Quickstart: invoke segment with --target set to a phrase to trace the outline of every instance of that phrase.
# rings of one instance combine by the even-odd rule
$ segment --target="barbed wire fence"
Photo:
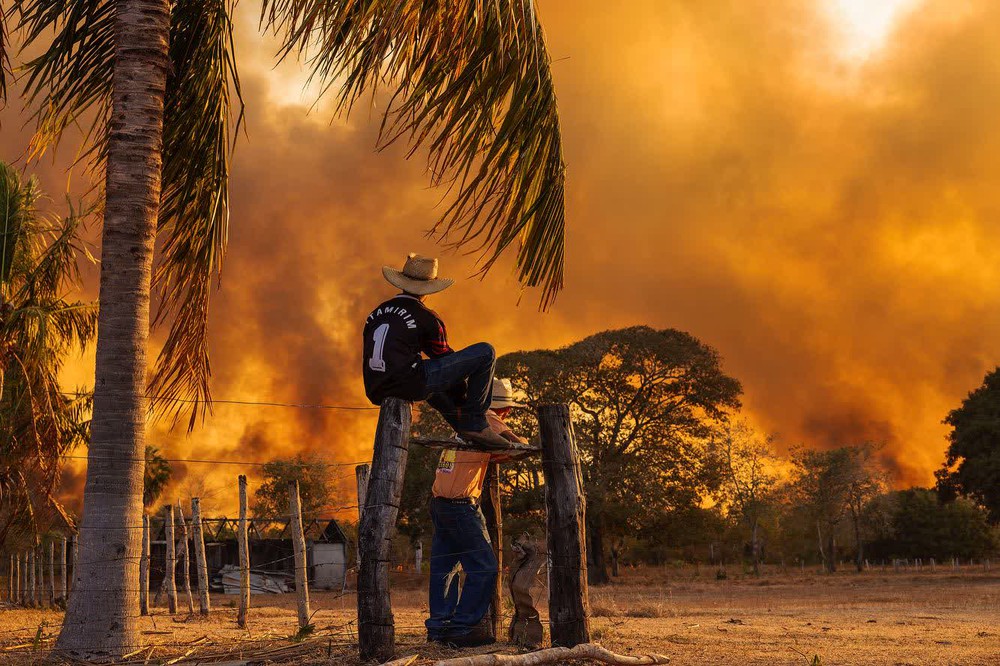
[[[35,547],[8,554],[0,563],[2,568],[6,559],[7,585],[0,589],[8,608],[63,610],[73,592],[84,590],[73,583],[80,566],[126,560],[140,561],[140,589],[120,591],[150,598],[150,580],[160,577],[164,582],[170,579],[168,571],[173,569],[176,583],[177,552],[171,556],[169,551],[177,549],[181,538],[174,536],[174,549],[167,547],[168,516],[144,516],[143,523],[110,528],[81,525],[73,532],[37,539]],[[238,541],[253,526],[258,532],[263,523],[282,525],[278,536],[284,536],[297,522],[299,534],[289,534],[293,543],[304,538],[302,515],[279,519],[257,517],[240,520],[227,517],[195,520],[182,512],[172,520],[184,525],[188,532],[187,544],[204,534],[205,525],[216,523],[218,527],[210,543],[216,544],[226,529],[229,542],[234,524]],[[78,560],[79,533],[91,530],[124,530],[141,530],[144,536],[142,553],[84,562]],[[14,655],[48,650],[66,621],[46,619],[39,623],[0,630],[0,654]],[[307,602],[307,616],[300,618],[298,634],[284,637],[296,644],[356,645],[357,619],[317,629],[310,623],[320,609],[310,610]],[[305,563],[304,553],[295,553],[262,561],[240,561],[242,587],[252,574],[294,576],[302,570],[309,581],[317,565]],[[240,400],[214,400],[218,404],[376,412],[380,408],[355,406]],[[271,461],[206,458],[167,457],[165,461],[195,465],[219,465],[261,469]],[[206,659],[204,638],[191,641],[159,641],[149,645],[136,645],[134,653],[124,657],[141,656],[148,661],[148,649],[197,648],[199,660]],[[370,465],[370,460],[345,461],[314,459],[310,463],[345,470],[329,479],[331,484],[357,475],[357,467]],[[356,593],[347,585],[349,576],[357,573],[358,565],[346,566],[350,542],[344,542],[344,565],[342,590],[322,597],[324,607]],[[125,619],[168,617],[190,615],[185,612],[172,612],[156,605],[164,586],[160,586],[153,604],[142,603],[146,612],[119,617]],[[419,570],[408,571],[408,562],[392,561],[390,565],[395,581],[425,581],[428,575]],[[333,514],[355,510],[361,515],[365,509],[376,507],[352,503],[327,508]],[[192,574],[191,562],[183,561],[180,581],[190,581]],[[69,460],[102,460],[88,455],[64,454],[61,458]],[[163,558],[153,557],[150,546],[155,543],[164,546]],[[309,585],[296,585],[295,595],[308,598]],[[166,663],[181,663],[193,654],[193,649]],[[425,629],[422,625],[396,625],[401,630]],[[327,519],[312,519],[306,527],[311,530]],[[246,515],[245,496],[241,491],[241,514]],[[242,599],[238,617],[245,617],[247,610]],[[509,608],[501,614],[508,621],[514,617]],[[201,581],[195,572],[197,591],[202,597]],[[535,578],[547,588],[547,575]],[[233,609],[215,609],[216,613],[231,614]],[[80,620],[79,624],[98,623],[104,620]],[[195,564],[198,571],[207,565],[203,560]],[[197,543],[187,550],[199,554]],[[168,502],[165,506],[173,513],[175,506]],[[177,598],[167,608],[177,608]],[[424,558],[429,564],[438,555]],[[298,487],[289,490],[297,497]]]

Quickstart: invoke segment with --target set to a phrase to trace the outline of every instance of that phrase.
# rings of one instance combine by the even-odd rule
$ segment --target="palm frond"
[[[29,105],[37,107],[35,115],[37,127],[33,142],[34,153],[38,155],[57,143],[66,128],[84,122],[89,124],[81,157],[91,157],[93,167],[102,168],[106,151],[115,46],[115,3],[111,0],[78,0],[68,3],[63,0],[26,0],[20,3],[20,20],[15,30],[23,36],[25,48],[37,43],[46,45],[42,53],[26,63],[25,92]]]
[[[179,414],[179,399],[194,401],[188,428],[193,428],[199,415],[203,416],[210,400],[209,380],[211,373],[208,350],[208,314],[212,283],[220,274],[227,243],[229,215],[228,184],[232,136],[238,132],[242,119],[243,107],[234,51],[231,16],[235,0],[174,0],[171,18],[170,51],[172,71],[168,78],[165,103],[162,192],[158,233],[162,241],[162,251],[153,279],[160,301],[154,323],[172,322],[150,384],[150,393],[162,398],[158,414]]]
[[[412,154],[422,145],[429,149],[428,165],[434,185],[446,184],[452,199],[432,232],[452,247],[464,247],[480,255],[481,274],[485,274],[508,248],[517,243],[517,277],[524,287],[542,287],[541,307],[547,307],[563,285],[565,220],[564,175],[560,127],[549,59],[533,0],[264,0],[261,21],[283,38],[282,58],[292,53],[308,61],[324,92],[339,86],[339,108],[348,112],[364,92],[385,84],[393,91],[383,117],[379,143],[381,148],[407,136]]]
[[[0,6],[0,104],[5,103],[7,94],[7,75],[11,73],[9,54],[7,48],[8,40],[6,11]]]

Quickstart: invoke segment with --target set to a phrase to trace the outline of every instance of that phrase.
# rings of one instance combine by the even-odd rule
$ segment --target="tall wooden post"
[[[139,564],[139,597],[140,615],[145,616],[149,615],[149,589],[150,555],[151,548],[150,539],[150,526],[149,517],[143,513],[142,520],[142,535],[141,550]]]
[[[490,624],[494,638],[501,639],[503,632],[503,581],[502,546],[503,540],[501,503],[499,479],[499,466],[495,463],[490,463],[487,468],[484,484],[481,505],[481,509],[485,518],[486,526],[498,564],[498,573],[494,586],[490,614]]]
[[[298,600],[297,606],[299,627],[303,628],[309,625],[311,616],[309,599],[306,542],[305,542],[301,512],[301,506],[298,481],[294,480],[288,483],[289,502],[290,528],[294,554],[296,588]]]
[[[418,540],[414,550],[414,558],[415,572],[418,576],[422,573],[423,551],[423,544],[422,540]]]
[[[64,604],[68,603],[68,544],[67,539],[65,536],[60,539],[60,559],[61,581],[61,596]]]
[[[391,536],[396,522],[406,464],[412,417],[411,403],[389,397],[382,402],[376,431],[371,472],[359,528],[360,563],[358,581],[359,652],[362,660],[384,662],[391,658],[395,649],[394,621],[391,606],[389,583],[389,567]]]
[[[48,546],[47,561],[49,574],[48,575],[48,602],[50,607],[55,607],[55,594],[56,590],[55,585],[55,544],[54,540],[50,540]]]
[[[79,570],[79,532],[78,532],[72,536],[72,542],[71,546],[72,550],[72,574],[70,592],[75,588],[77,574]]]
[[[542,464],[545,481],[549,582],[549,611],[552,646],[570,647],[589,642],[589,606],[586,564],[586,542],[585,523],[586,503],[578,455],[568,406],[564,404],[540,405],[538,415],[542,444]]]
[[[20,574],[20,580],[19,601],[22,606],[28,606],[28,558],[26,553],[19,553],[18,557]]]
[[[358,572],[360,572],[361,549],[360,548],[360,525],[364,512],[366,501],[366,497],[370,474],[370,464],[361,464],[356,466],[357,500],[358,498],[358,533],[357,554],[357,564]]]
[[[199,609],[201,615],[208,616],[210,612],[210,603],[209,582],[200,506],[200,498],[192,498],[192,526],[196,566],[198,574]]]
[[[239,494],[238,552],[240,571],[240,598],[238,614],[238,628],[246,628],[248,612],[250,603],[250,565],[248,544],[247,507],[247,480],[245,475],[238,476]]]
[[[173,504],[167,504],[164,509],[166,553],[165,558],[165,576],[164,581],[167,595],[168,607],[168,613],[175,614],[177,610],[176,565],[177,567],[175,532],[174,509]]]
[[[9,603],[13,605],[15,602],[14,577],[15,573],[14,556],[12,553],[8,558],[8,569],[7,573],[8,583],[8,591],[7,598]]]
[[[194,614],[194,609],[191,582],[190,568],[190,557],[189,538],[186,520],[180,500],[177,500],[177,518],[180,528],[179,540],[180,546],[180,560],[182,561],[183,581],[183,586],[187,601],[188,611],[190,614]]]
[[[28,551],[29,561],[29,603],[30,607],[35,607],[38,605],[37,584],[37,561],[36,552],[37,548],[33,548]]]

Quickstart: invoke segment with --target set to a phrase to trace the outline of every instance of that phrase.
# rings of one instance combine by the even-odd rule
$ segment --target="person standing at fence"
[[[498,565],[479,503],[488,464],[508,460],[519,454],[447,450],[442,452],[435,475],[430,510],[434,530],[431,548],[429,594],[430,618],[425,622],[429,640],[450,644],[459,647],[474,647],[493,643],[496,639],[481,623],[489,610],[498,571]],[[527,441],[513,433],[504,421],[511,408],[524,406],[515,401],[509,379],[493,379],[490,410],[486,414],[491,430],[506,441],[523,444]],[[467,576],[460,592],[459,588],[459,566]]]
[[[425,400],[438,411],[463,439],[488,447],[503,449],[509,443],[490,429],[486,418],[495,363],[495,350],[484,341],[455,352],[448,343],[445,325],[439,316],[424,304],[424,298],[452,286],[453,280],[437,277],[439,260],[410,253],[401,271],[385,265],[382,270],[384,279],[402,291],[373,310],[367,318],[363,333],[363,375],[366,395],[374,405],[390,397],[412,401]]]

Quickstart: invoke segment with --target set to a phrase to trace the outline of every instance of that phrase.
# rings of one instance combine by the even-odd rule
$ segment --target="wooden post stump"
[[[29,561],[29,607],[35,607],[38,605],[37,584],[37,565],[36,548],[33,548],[28,551]]]
[[[140,615],[146,616],[149,615],[149,583],[150,561],[150,530],[149,517],[144,514],[142,518],[142,540],[139,567],[139,597]]]
[[[177,608],[176,567],[177,563],[175,534],[174,509],[173,504],[167,504],[164,509],[166,551],[165,558],[165,573],[164,584],[167,594],[168,608],[169,614],[176,614]]]
[[[503,562],[502,549],[503,539],[501,501],[499,479],[499,466],[495,463],[490,463],[487,468],[481,501],[481,508],[498,566],[498,573],[494,586],[492,597],[490,613],[490,624],[494,638],[500,640],[503,634]]]
[[[78,563],[79,565],[79,531],[73,535],[71,548],[72,552],[72,575],[70,589],[70,593],[75,587],[75,581],[77,573],[79,570]]]
[[[179,540],[180,548],[180,560],[182,561],[183,581],[183,586],[187,601],[188,613],[193,615],[194,611],[192,588],[191,585],[189,536],[186,521],[180,499],[177,502],[177,518],[180,528]]]
[[[301,506],[298,481],[293,480],[288,483],[291,538],[294,552],[295,578],[298,601],[297,607],[299,628],[303,629],[309,625],[311,616],[308,586],[307,555],[301,513]]]
[[[392,657],[395,649],[394,621],[391,606],[389,584],[389,564],[391,537],[397,518],[406,464],[412,416],[410,402],[388,397],[381,405],[375,437],[371,474],[367,489],[359,530],[360,562],[358,580],[359,653],[362,660],[384,662]]]
[[[60,558],[61,580],[61,596],[64,606],[68,601],[68,543],[66,537],[62,537],[60,543]]]
[[[240,598],[237,622],[239,628],[246,628],[248,612],[250,603],[250,568],[247,527],[247,480],[245,475],[240,475],[238,479],[239,489],[239,510],[240,514],[238,528],[238,552],[240,571]]]
[[[199,607],[201,615],[208,616],[210,612],[210,603],[209,582],[204,538],[201,517],[200,498],[192,498],[192,533],[194,544],[196,568],[198,577]]]
[[[537,411],[542,443],[542,465],[545,482],[545,497],[547,513],[547,531],[549,591],[549,609],[551,640],[553,646],[570,647],[589,642],[589,606],[587,572],[585,519],[586,503],[578,454],[568,404],[541,405]]]
[[[55,544],[54,540],[50,540],[48,546],[47,558],[48,570],[47,592],[48,598],[48,603],[50,608],[54,608],[56,597],[55,574]]]
[[[370,475],[370,464],[361,464],[356,466],[356,475],[358,506],[358,542],[356,546],[357,554],[357,565],[358,573],[360,570],[361,553],[360,550],[360,526],[364,511],[367,491]]]

